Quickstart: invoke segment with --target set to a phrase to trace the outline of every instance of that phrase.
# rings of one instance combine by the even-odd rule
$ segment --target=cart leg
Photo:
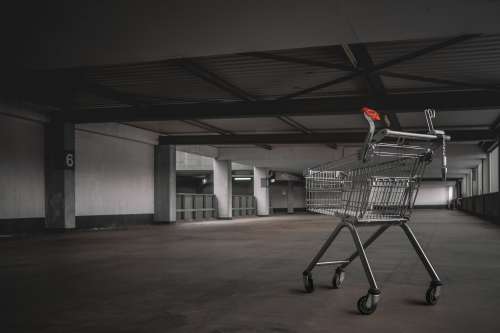
[[[360,238],[356,228],[354,225],[348,223],[347,225],[351,233],[361,261],[370,286],[367,294],[361,297],[358,301],[357,306],[360,313],[368,315],[373,313],[376,309],[379,301],[381,292],[379,290],[374,276]]]
[[[369,293],[376,295],[380,294],[377,284],[364,249],[361,240],[357,231],[356,227],[348,223],[346,224],[351,232],[357,251],[361,261],[370,286]]]
[[[434,282],[439,282],[440,280],[434,268],[424,252],[421,246],[417,240],[414,234],[410,228],[407,224],[408,223],[402,223],[401,226],[415,250],[420,259]]]
[[[390,227],[389,223],[388,225],[384,225],[382,226],[376,231],[363,243],[363,247],[365,250],[386,230]],[[359,256],[358,251],[355,251],[350,257],[345,260],[349,262],[340,265],[337,269],[337,271],[343,270],[354,260]]]
[[[434,268],[429,260],[426,255],[411,229],[406,223],[402,223],[401,226],[418,255],[420,259],[424,265],[430,276],[432,280],[428,289],[426,293],[426,300],[428,304],[432,305],[436,304],[440,296],[442,283]]]
[[[317,263],[321,258],[341,231],[346,225],[343,221],[337,225],[337,226],[326,241],[325,241],[323,245],[319,251],[311,261],[303,273],[304,276],[309,275]]]

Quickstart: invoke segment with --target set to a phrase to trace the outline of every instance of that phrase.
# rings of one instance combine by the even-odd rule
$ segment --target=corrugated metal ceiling
[[[195,63],[260,100],[270,100],[344,76],[350,72],[336,69],[238,54],[192,59]],[[167,103],[189,101],[237,101],[239,98],[187,71],[174,61],[162,61],[151,63],[88,68],[83,71],[87,80],[127,93],[158,97],[153,103]],[[500,34],[475,38],[387,68],[391,72],[415,75],[481,84],[497,84],[500,80]],[[400,41],[366,44],[367,49],[376,65],[444,40],[434,40]],[[261,118],[250,121],[220,119],[204,121],[209,124],[234,132],[297,131],[277,119]],[[347,66],[351,65],[339,46],[320,47],[269,52],[275,55]],[[365,127],[363,119],[356,115],[346,116],[303,116],[292,118],[311,130],[317,130]],[[388,94],[411,92],[464,89],[446,85],[381,76]],[[460,112],[445,114],[438,119],[438,125],[453,126],[463,124],[488,125],[499,115],[496,111]],[[340,84],[333,85],[302,96],[308,98],[356,95],[364,96],[368,94],[364,78],[360,77]],[[207,130],[178,121],[139,123],[148,128],[167,133],[206,133]],[[97,97],[90,94],[80,94],[76,103],[82,108],[119,107],[119,102]],[[424,126],[423,117],[419,114],[399,114],[403,126]]]

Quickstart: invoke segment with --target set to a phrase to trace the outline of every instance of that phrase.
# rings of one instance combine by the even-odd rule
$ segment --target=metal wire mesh
[[[429,151],[424,147],[406,146],[416,148],[410,153],[404,153],[381,149],[373,150],[371,159],[367,162],[361,162],[358,155],[353,155],[336,162],[332,162],[313,168],[308,169],[305,174],[306,184],[306,205],[309,211],[329,215],[336,215],[357,222],[370,222],[407,219],[411,212],[425,167],[429,161],[425,154]]]

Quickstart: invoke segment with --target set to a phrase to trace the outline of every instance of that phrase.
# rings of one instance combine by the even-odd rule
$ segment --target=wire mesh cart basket
[[[424,134],[381,129],[376,132],[375,121],[380,121],[380,115],[372,109],[365,108],[361,109],[370,126],[363,148],[355,155],[305,170],[304,174],[306,181],[306,208],[312,212],[340,217],[340,222],[311,261],[303,273],[304,286],[307,292],[314,291],[312,271],[316,266],[337,265],[332,281],[333,287],[337,289],[341,287],[345,277],[345,269],[359,256],[370,287],[366,295],[362,296],[357,303],[358,310],[363,314],[371,314],[376,310],[380,297],[380,292],[365,251],[385,230],[392,226],[400,226],[408,238],[431,278],[431,282],[426,294],[427,303],[433,305],[437,303],[440,295],[442,283],[436,272],[408,224],[422,178],[426,168],[431,162],[436,151],[441,148],[442,164],[441,168],[443,180],[447,178],[446,143],[451,138],[442,131],[434,129],[432,121],[436,114],[434,110],[428,109],[424,111],[428,127],[428,133]],[[318,262],[322,257],[344,227],[348,228],[352,236],[356,249],[352,255],[344,260]],[[362,242],[356,229],[361,226],[378,226],[377,230],[366,240]]]

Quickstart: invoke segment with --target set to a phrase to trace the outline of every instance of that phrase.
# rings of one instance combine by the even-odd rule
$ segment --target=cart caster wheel
[[[332,285],[334,289],[338,289],[341,288],[343,282],[345,277],[345,273],[343,270],[339,269],[338,268],[335,272],[335,273],[332,280]]]
[[[312,293],[314,290],[314,284],[311,273],[303,276],[304,287],[307,293]]]
[[[438,304],[437,303],[439,299],[441,290],[441,286],[437,285],[432,285],[427,289],[425,297],[427,304],[432,305]]]
[[[380,296],[376,295],[369,294],[363,296],[358,300],[357,305],[358,310],[361,314],[368,315],[374,313],[377,307],[378,301],[378,297]]]

